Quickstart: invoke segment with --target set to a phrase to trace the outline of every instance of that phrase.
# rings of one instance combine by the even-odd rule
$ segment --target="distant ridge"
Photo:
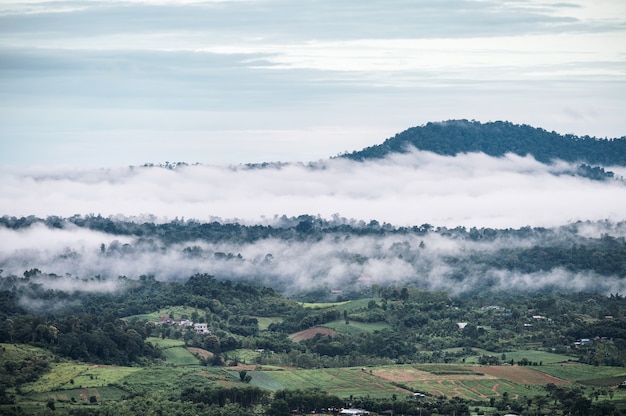
[[[522,156],[531,155],[540,162],[547,163],[558,159],[569,162],[606,166],[626,166],[626,137],[611,139],[601,139],[587,136],[581,137],[569,134],[563,135],[526,125],[519,125],[503,121],[483,123],[465,120],[450,120],[442,122],[431,122],[421,126],[410,128],[386,140],[381,144],[368,147],[362,150],[344,154],[339,157],[360,161],[381,158],[393,153],[405,153],[412,147],[420,150],[429,151],[443,155],[456,155],[460,153],[481,152],[493,156],[502,156],[507,153],[513,153]]]

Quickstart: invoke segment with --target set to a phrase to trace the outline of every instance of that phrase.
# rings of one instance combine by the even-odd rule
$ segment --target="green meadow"
[[[161,309],[157,311],[146,314],[140,314],[136,315],[128,316],[123,319],[133,322],[132,321],[144,320],[150,322],[155,322],[159,321],[163,317],[171,317],[174,319],[183,319],[184,316],[187,319],[191,319],[192,314],[195,312],[202,316],[204,315],[204,311],[200,309],[194,307],[182,306],[170,306]]]
[[[375,331],[379,331],[386,328],[390,327],[387,323],[377,322],[372,323],[353,321],[346,322],[342,320],[337,320],[339,321],[335,321],[323,324],[322,326],[337,331],[335,332],[353,335],[357,335],[361,333],[371,333]]]
[[[256,371],[248,372],[252,377],[252,382],[261,386],[265,385],[270,386],[273,391],[286,388],[299,389],[318,388],[340,397],[357,397],[366,396],[378,398],[388,398],[394,395],[408,395],[412,393],[389,382],[381,379],[360,368],[330,368],[326,369],[300,370],[266,371],[260,372]]]
[[[255,316],[251,317],[257,319],[259,328],[262,331],[267,330],[272,323],[278,323],[282,321],[283,319],[279,317],[264,317]]]
[[[186,348],[180,347],[173,347],[162,350],[164,355],[167,363],[178,366],[197,365],[201,362],[190,352]]]
[[[581,383],[582,384],[603,386],[601,385],[613,386],[617,385],[623,381],[626,381],[626,368],[622,367],[594,366],[576,363],[564,363],[560,364],[554,364],[535,367],[538,371],[551,375],[560,379]]]
[[[472,350],[476,354],[465,358],[465,363],[470,364],[478,364],[480,356],[485,355],[491,355],[497,357],[501,362],[513,360],[515,364],[525,358],[531,362],[543,365],[549,364],[569,362],[572,358],[566,355],[553,353],[537,350],[531,350],[527,349],[510,351],[503,353],[496,353],[481,349],[473,348]],[[461,347],[454,349],[444,350],[446,351],[455,352],[462,351]]]

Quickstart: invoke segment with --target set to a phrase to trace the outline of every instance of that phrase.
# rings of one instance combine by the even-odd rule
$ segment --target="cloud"
[[[626,205],[626,188],[621,181],[596,182],[567,174],[576,167],[560,161],[548,166],[528,157],[509,155],[497,159],[483,154],[464,154],[453,157],[415,151],[365,163],[336,159],[307,164],[271,164],[266,167],[190,165],[169,169],[158,167],[134,167],[111,169],[3,169],[0,187],[0,205],[4,207],[3,215],[71,216],[91,213],[133,219],[138,222],[163,222],[177,218],[213,221],[218,217],[247,224],[263,224],[281,227],[282,216],[317,215],[332,221],[343,218],[361,225],[375,220],[405,227],[428,223],[436,227],[487,227],[503,229],[527,226],[556,227],[572,224],[542,238],[542,244],[563,244],[568,247],[582,239],[609,235],[626,237],[625,215],[621,207]],[[601,288],[595,275],[555,270],[531,273],[491,269],[468,262],[463,268],[463,259],[476,254],[484,256],[502,249],[529,248],[540,241],[532,236],[523,239],[511,238],[477,242],[446,236],[446,232],[378,237],[334,234],[317,241],[270,238],[246,243],[194,241],[168,245],[158,240],[95,232],[74,226],[54,229],[38,224],[20,230],[0,229],[0,266],[6,274],[19,275],[33,268],[62,276],[47,283],[62,288],[78,288],[98,275],[105,279],[94,283],[93,290],[115,290],[117,276],[137,277],[149,273],[162,280],[183,280],[196,273],[210,273],[220,278],[254,282],[291,293],[319,287],[334,288],[359,287],[359,279],[366,276],[368,284],[407,284],[429,289],[463,293],[482,285],[497,289],[583,288],[619,292],[623,286],[617,278],[603,277]],[[450,257],[460,259],[460,264],[449,263]]]
[[[412,152],[376,162],[356,163],[339,159],[321,161],[314,165],[288,164],[262,169],[233,166],[192,165],[175,169],[137,167],[112,169],[4,170],[0,193],[0,201],[6,215],[69,216],[90,214],[138,216],[148,213],[160,218],[192,218],[202,221],[215,217],[253,223],[280,215],[295,216],[307,214],[330,218],[334,215],[366,221],[374,219],[400,226],[428,223],[440,226],[481,226],[498,228],[530,226],[555,226],[579,220],[625,220],[621,207],[626,205],[626,188],[621,181],[597,182],[569,175],[554,175],[576,169],[566,164],[544,165],[531,158],[509,155],[503,158],[492,158],[479,153],[449,157],[423,152]]]

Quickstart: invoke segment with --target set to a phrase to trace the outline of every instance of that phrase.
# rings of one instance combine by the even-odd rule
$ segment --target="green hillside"
[[[586,136],[562,135],[526,125],[519,125],[501,121],[485,123],[465,120],[450,120],[443,122],[433,122],[406,130],[386,140],[381,144],[342,155],[346,158],[360,161],[385,157],[391,153],[402,153],[408,151],[411,147],[444,155],[456,155],[460,153],[481,152],[493,156],[502,156],[507,153],[513,153],[521,156],[532,155],[535,159],[546,163],[558,159],[570,162],[606,166],[626,166],[626,138],[612,139],[600,139]]]

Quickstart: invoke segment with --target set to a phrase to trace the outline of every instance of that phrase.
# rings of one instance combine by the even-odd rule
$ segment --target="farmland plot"
[[[50,373],[45,374],[39,379],[22,387],[22,392],[44,392],[62,389],[87,388],[105,386],[112,383],[117,383],[128,375],[140,370],[140,368],[134,367],[125,367],[94,365],[68,362],[66,363],[54,363],[51,367]]]
[[[492,397],[496,398],[502,396],[505,392],[512,398],[536,394],[540,386],[551,382],[554,378],[523,367],[512,366],[476,367],[470,367],[443,365],[424,365],[422,366],[400,366],[380,367],[373,369],[373,375],[385,380],[407,386],[413,391],[427,393],[435,396],[460,397],[472,400],[487,400]]]
[[[358,335],[364,333],[371,333],[375,331],[380,331],[386,328],[390,328],[389,324],[382,322],[377,322],[371,323],[365,322],[351,321],[347,324],[344,320],[332,321],[334,322],[325,323],[323,326],[331,329],[337,332],[352,335]]]
[[[358,368],[332,368],[328,369],[304,370],[294,370],[263,372],[264,376],[271,378],[276,385],[287,386],[291,389],[319,388],[339,397],[347,397],[351,395],[356,397],[369,395],[371,397],[390,397],[394,395],[408,395],[412,393],[376,376]],[[252,378],[254,381],[256,372],[252,372]]]
[[[594,366],[577,363],[566,363],[560,364],[547,365],[536,367],[537,370],[555,377],[591,385],[603,385],[603,380],[610,380],[608,385],[615,384],[616,386],[620,382],[626,380],[626,370],[622,367]]]
[[[508,380],[518,384],[545,385],[550,383],[557,384],[564,384],[569,383],[564,380],[536,370],[537,366],[532,368],[519,366],[485,366],[480,369],[484,373],[495,377]]]
[[[181,347],[175,347],[171,348],[167,348],[162,351],[165,357],[167,362],[178,366],[195,365],[199,364],[199,360],[189,351],[185,348]]]

